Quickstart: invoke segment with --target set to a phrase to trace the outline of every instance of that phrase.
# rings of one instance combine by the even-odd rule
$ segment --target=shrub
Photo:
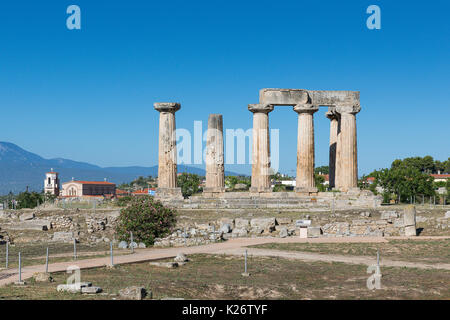
[[[286,190],[286,186],[281,184],[276,184],[273,189],[273,192],[285,192]]]
[[[163,237],[171,233],[176,223],[176,214],[174,210],[164,207],[160,201],[156,201],[152,196],[141,196],[132,198],[129,206],[121,210],[116,229],[117,236],[120,241],[130,241],[130,232],[133,232],[133,239],[137,242],[143,242],[148,246],[153,245],[155,238]]]

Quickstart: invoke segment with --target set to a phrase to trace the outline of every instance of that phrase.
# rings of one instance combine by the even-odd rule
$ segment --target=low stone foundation
[[[275,192],[263,193],[241,192],[207,193],[195,196],[182,200],[176,198],[166,197],[160,197],[159,200],[171,207],[183,209],[215,209],[213,208],[233,209],[308,209],[312,208],[329,210],[333,208],[338,209],[353,209],[376,208],[380,206],[382,201],[382,196],[375,196],[372,192],[365,190],[345,193],[337,192],[320,192],[315,196],[302,195],[295,192]]]

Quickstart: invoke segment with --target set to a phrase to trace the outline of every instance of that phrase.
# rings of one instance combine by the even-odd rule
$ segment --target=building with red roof
[[[106,197],[110,198],[116,196],[116,184],[110,182],[104,181],[78,181],[74,180],[62,184],[62,197]]]

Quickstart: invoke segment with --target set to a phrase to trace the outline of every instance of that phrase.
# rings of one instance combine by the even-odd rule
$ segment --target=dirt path
[[[388,242],[387,238],[376,237],[332,238],[317,238],[303,239],[296,237],[282,238],[241,238],[233,239],[223,242],[199,246],[187,247],[139,249],[134,254],[118,255],[114,256],[114,264],[123,264],[163,259],[175,257],[178,253],[182,252],[186,254],[221,254],[242,255],[246,246],[256,245],[270,243],[379,243]],[[313,253],[280,251],[265,249],[259,249],[247,248],[252,255],[269,256],[275,256],[312,261],[334,261],[347,263],[368,264],[373,264],[373,257],[355,257],[317,254]],[[49,272],[58,272],[67,270],[67,267],[75,265],[82,269],[101,267],[110,265],[110,257],[106,257],[64,262],[53,263],[49,265]],[[421,263],[415,263],[399,261],[392,261],[382,260],[383,265],[404,267],[427,268],[438,268],[450,270],[450,265],[443,264],[429,265]],[[0,286],[18,281],[18,269],[10,269],[0,272]],[[37,265],[22,267],[22,280],[30,279],[35,272],[45,272],[45,265]],[[415,237],[410,239],[435,239],[438,237]]]
[[[289,251],[266,249],[248,248],[247,250],[249,256],[279,257],[289,259],[295,259],[305,261],[339,262],[350,264],[372,265],[376,264],[376,257],[364,256],[350,256],[326,254],[315,253],[296,251]],[[422,269],[441,269],[450,270],[450,264],[437,263],[435,264],[429,264],[417,262],[410,262],[386,259],[380,258],[380,266],[417,268]],[[242,248],[233,249],[217,251],[216,253],[229,255],[242,256],[243,254]]]

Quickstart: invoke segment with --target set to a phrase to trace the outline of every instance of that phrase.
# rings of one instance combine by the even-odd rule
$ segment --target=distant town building
[[[450,180],[450,174],[431,174],[429,175],[433,177],[435,182],[446,182],[449,178]]]
[[[100,196],[111,197],[116,195],[116,184],[105,181],[79,181],[74,180],[62,184],[62,197],[77,197],[96,196]]]
[[[46,177],[44,183],[44,191],[47,195],[49,193],[56,196],[59,196],[60,192],[60,182],[59,178],[58,173],[53,171],[52,167],[51,171],[46,173]]]

